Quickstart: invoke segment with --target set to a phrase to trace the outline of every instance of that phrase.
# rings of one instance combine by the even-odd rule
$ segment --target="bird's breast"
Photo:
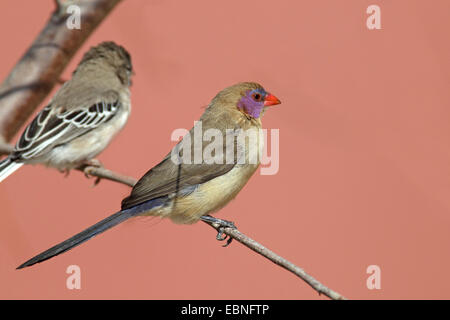
[[[215,178],[197,186],[193,192],[186,196],[173,199],[170,205],[158,210],[154,214],[170,218],[173,222],[183,224],[189,224],[197,222],[201,216],[210,214],[221,209],[236,196],[259,166],[255,165],[237,165],[227,173],[221,176]]]
[[[253,159],[248,148],[245,153],[246,159],[244,163],[238,161],[232,169],[226,173],[201,184],[197,185],[194,191],[185,196],[177,198],[172,201],[171,205],[158,212],[159,215],[168,217],[176,223],[193,223],[198,221],[201,216],[212,213],[221,209],[236,196],[242,189],[257,169],[259,165],[259,158]],[[258,137],[253,146],[257,151],[252,153],[258,157],[262,150],[263,144],[263,140]]]
[[[116,135],[125,125],[129,116],[130,110],[130,106],[128,98],[123,103],[123,110],[120,110],[112,119],[89,132],[74,139],[67,143],[52,149],[39,160],[48,166],[56,168],[60,170],[72,169],[87,160],[89,160],[95,157],[107,147],[111,141]]]

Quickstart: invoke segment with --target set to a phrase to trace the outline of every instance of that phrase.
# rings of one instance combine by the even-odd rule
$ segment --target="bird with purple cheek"
[[[70,238],[54,246],[22,264],[18,269],[33,265],[65,252],[124,221],[137,216],[157,216],[170,219],[176,223],[191,224],[200,221],[225,227],[234,227],[233,223],[209,215],[219,210],[236,197],[260,165],[259,155],[263,147],[264,142],[260,135],[256,133],[256,139],[244,139],[239,141],[237,133],[259,132],[262,127],[261,118],[268,107],[282,103],[279,99],[265,90],[261,85],[253,82],[245,82],[233,85],[219,92],[212,100],[198,122],[162,161],[143,175],[133,188],[130,195],[122,201],[121,210]],[[209,140],[203,138],[199,144],[192,138],[196,133],[198,123],[201,123],[203,132],[213,132],[223,139],[215,155],[223,151],[223,161],[211,161],[202,157],[201,162],[192,161],[199,147],[201,152],[208,148]]]

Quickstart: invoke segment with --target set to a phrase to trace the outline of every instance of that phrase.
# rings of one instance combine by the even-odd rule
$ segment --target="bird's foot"
[[[66,178],[68,177],[70,173],[70,169],[65,169],[63,170],[59,170],[63,175],[64,173],[64,177]]]
[[[94,158],[94,159],[87,160],[82,163],[82,166],[86,167],[89,166],[98,168],[102,168],[104,167],[102,163],[97,159]]]
[[[224,247],[228,246],[232,241],[234,239],[229,236],[225,234],[224,233],[224,228],[228,228],[237,229],[237,228],[233,222],[216,218],[213,217],[209,215],[201,216],[201,220],[215,228],[218,232],[216,238],[218,241],[222,241],[227,240],[227,242],[222,246]]]
[[[95,159],[89,159],[91,160],[87,160],[81,164],[78,168],[79,170],[83,171],[85,175],[88,179],[92,177],[92,172],[93,168],[102,168],[104,167],[102,163],[99,160]],[[94,186],[98,185],[101,180],[101,178],[97,177],[96,178],[93,186]]]

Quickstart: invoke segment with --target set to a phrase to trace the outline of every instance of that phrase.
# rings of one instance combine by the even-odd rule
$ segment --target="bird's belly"
[[[197,222],[201,216],[212,213],[221,209],[238,194],[258,167],[258,164],[237,165],[227,173],[211,180],[198,186],[195,191],[188,195],[174,200],[170,206],[159,210],[158,215],[164,216],[170,218],[173,222],[178,223],[188,224]]]
[[[62,170],[72,169],[83,163],[84,161],[92,159],[105,149],[114,137],[126,123],[129,114],[124,112],[117,115],[109,122],[63,145],[54,148],[44,155],[45,159],[39,159],[39,161],[45,163],[47,166],[56,168]]]
[[[189,224],[197,222],[201,216],[212,213],[221,209],[239,193],[259,166],[260,161],[259,156],[262,152],[264,142],[257,133],[255,144],[257,152],[244,152],[242,155],[246,157],[243,162],[238,160],[236,165],[230,171],[225,174],[198,185],[194,189],[194,191],[190,190],[177,198],[173,198],[163,206],[157,207],[143,214],[146,215],[153,215],[170,218],[174,223]],[[246,150],[250,150],[247,144]]]

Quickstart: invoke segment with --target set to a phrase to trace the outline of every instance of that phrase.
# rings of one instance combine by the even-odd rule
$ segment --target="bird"
[[[235,227],[232,222],[212,217],[211,214],[222,208],[238,194],[259,166],[259,158],[253,159],[251,155],[251,149],[261,152],[264,142],[257,134],[258,139],[245,139],[243,143],[238,143],[236,132],[259,131],[262,127],[261,119],[267,108],[281,103],[279,99],[264,89],[260,84],[253,82],[241,82],[224,89],[215,96],[194,126],[166,156],[161,162],[152,168],[139,179],[128,196],[122,200],[121,210],[68,239],[39,254],[16,268],[21,269],[49,259],[73,248],[101,233],[133,217],[140,216],[157,216],[171,219],[174,223],[191,224],[201,220],[211,224],[216,223],[220,226]],[[198,123],[202,124],[203,133],[208,131],[223,134],[222,139],[231,141],[215,151],[222,150],[225,155],[233,160],[212,162],[208,159],[202,159],[199,163],[190,161],[197,148],[205,149],[208,145],[205,138],[199,144],[192,140]],[[192,151],[189,159],[181,161],[188,151]]]
[[[133,72],[130,54],[125,48],[109,40],[89,49],[84,55],[69,81],[65,82],[52,98],[47,106],[40,111],[30,123],[23,132],[10,155],[0,163],[0,183],[24,164],[42,164],[68,173],[72,169],[77,168],[84,164],[100,165],[94,158],[107,147],[113,138],[125,125],[131,110],[130,93],[129,89]]]

